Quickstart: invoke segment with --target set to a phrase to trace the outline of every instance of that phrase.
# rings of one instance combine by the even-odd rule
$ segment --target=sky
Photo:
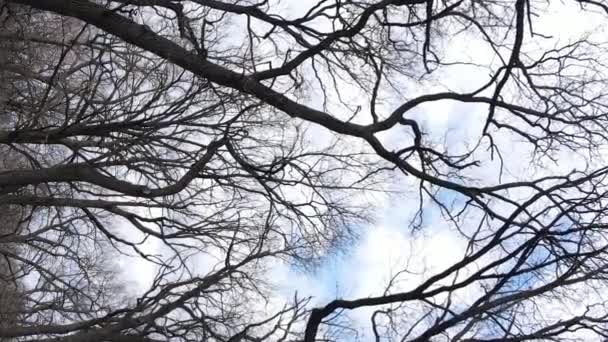
[[[277,298],[290,298],[296,290],[302,296],[313,296],[313,304],[321,306],[336,298],[352,299],[382,294],[390,278],[402,269],[410,271],[398,287],[403,290],[414,287],[434,273],[444,269],[463,256],[466,248],[466,241],[444,222],[436,206],[425,204],[425,221],[422,229],[412,230],[410,224],[418,205],[418,199],[412,191],[415,181],[400,176],[394,185],[402,194],[384,196],[376,199],[379,211],[373,224],[357,227],[360,237],[356,242],[340,253],[326,259],[320,267],[312,271],[305,271],[294,268],[287,264],[276,263],[269,273],[277,286]],[[445,141],[452,151],[476,142],[487,114],[487,107],[446,101],[420,105],[409,114],[420,123],[427,134],[426,139],[440,142]],[[535,29],[540,32],[550,32],[555,38],[549,44],[562,43],[573,37],[596,30],[602,35],[604,29],[600,27],[600,16],[581,15],[576,6],[554,3],[549,14],[542,14],[535,23]],[[434,76],[450,89],[464,91],[475,87],[487,80],[488,75],[473,68],[464,66],[450,68]],[[518,178],[541,172],[566,172],[579,165],[577,159],[566,153],[558,156],[558,162],[543,170],[533,168],[525,158],[509,158],[505,177]],[[456,56],[478,59],[491,58],[482,42],[476,41],[452,41],[446,48]],[[128,280],[142,288],[146,288],[155,266],[141,260],[127,267],[138,271],[125,273]],[[498,162],[488,162],[470,173],[488,184],[498,182]],[[289,16],[301,13],[313,2],[308,1],[290,1],[272,9]],[[499,136],[505,156],[526,151],[530,148],[508,136]],[[331,133],[320,127],[311,126],[308,131],[321,146],[331,140]],[[358,326],[369,328],[370,309],[359,309],[350,314]],[[381,139],[387,146],[398,145],[403,131],[394,130],[382,135]],[[145,247],[151,251],[159,250],[158,242],[151,240]],[[308,105],[320,107],[319,97],[311,96]],[[212,265],[204,257],[197,259],[203,269]],[[394,98],[386,102],[388,108],[398,105],[400,99]],[[446,192],[442,195],[448,200],[455,195]],[[356,92],[351,92],[351,97],[357,98]],[[422,88],[420,92],[429,90]]]
[[[317,273],[303,275],[291,270],[278,270],[284,273],[285,288],[291,290],[295,287],[298,292],[314,296],[321,305],[334,298],[354,299],[381,294],[390,278],[397,272],[405,268],[413,272],[402,285],[404,290],[419,284],[430,275],[447,267],[464,255],[466,243],[461,236],[444,224],[436,207],[427,207],[425,226],[421,230],[413,231],[408,226],[419,200],[406,191],[413,183],[400,178],[406,194],[385,200],[379,219],[373,224],[363,229],[361,239],[343,255],[328,260]],[[448,101],[441,101],[420,106],[413,111],[413,117],[424,127],[429,139],[441,141],[447,136],[447,143],[451,149],[457,149],[459,144],[473,143],[477,138],[487,114],[487,107]],[[555,37],[549,44],[563,43],[588,32],[594,32],[603,36],[602,16],[582,15],[576,5],[554,2],[548,13],[541,16],[535,23],[535,31],[549,33]],[[487,81],[487,75],[469,67],[456,67],[436,76],[451,89],[463,91],[470,90]],[[486,47],[479,41],[455,41],[447,48],[459,55],[478,60],[487,54]],[[507,172],[514,178],[524,177],[540,171],[531,168],[525,158],[509,158]],[[545,171],[549,173],[564,173],[579,165],[569,152],[558,156],[558,162]],[[529,149],[529,146],[513,140],[511,136],[502,136],[506,143],[502,145],[504,155],[510,156]],[[475,171],[480,180],[497,181],[497,163],[490,163]],[[350,315],[369,333],[369,319],[372,309],[358,309]],[[400,131],[383,137],[389,145],[392,139],[399,140]],[[556,304],[547,305],[547,312],[561,312],[555,308]],[[304,1],[298,2],[298,6],[304,6]]]

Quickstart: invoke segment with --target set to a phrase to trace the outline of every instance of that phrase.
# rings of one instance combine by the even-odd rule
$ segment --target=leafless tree
[[[370,329],[376,340],[429,341],[500,341],[608,339],[608,309],[604,303],[607,270],[606,197],[608,171],[601,159],[607,137],[605,45],[588,34],[567,42],[551,40],[552,32],[536,31],[537,19],[551,15],[548,1],[321,0],[294,14],[284,10],[288,2],[194,0],[12,0],[2,4],[2,83],[0,144],[3,152],[13,158],[0,173],[0,205],[20,215],[17,228],[0,236],[0,253],[11,270],[3,271],[20,297],[14,321],[0,326],[0,337],[28,341],[306,341],[347,339],[359,327],[349,326],[347,311],[373,306]],[[443,222],[469,243],[461,260],[413,285],[401,287],[407,268],[392,279],[381,296],[355,299],[337,299],[317,309],[298,296],[281,306],[272,305],[272,282],[265,272],[278,260],[308,267],[353,239],[355,226],[374,216],[371,197],[388,189],[391,181],[415,183],[421,207],[410,228],[421,229],[426,204],[439,209]],[[441,101],[454,101],[485,110],[474,145],[457,153],[431,139],[413,113],[422,105]],[[112,252],[154,264],[156,274],[148,289],[131,302],[123,299],[110,269]],[[583,166],[568,173],[539,172],[529,180],[501,174],[505,164],[516,158],[541,166],[565,151],[583,160]],[[490,76],[465,91],[447,90],[441,77],[454,66],[469,66]],[[600,1],[565,1],[588,16],[608,15],[608,6]],[[452,50],[455,42],[481,41],[480,55],[469,60]],[[546,316],[546,306],[579,301],[584,308],[555,317]],[[523,140],[530,152],[505,157],[509,141]],[[480,177],[479,169],[496,170],[498,177]],[[152,254],[145,246],[150,240],[161,246]],[[201,256],[212,261],[209,267],[199,265]],[[329,135],[328,141],[313,141],[321,135]],[[400,136],[396,143],[384,135]]]

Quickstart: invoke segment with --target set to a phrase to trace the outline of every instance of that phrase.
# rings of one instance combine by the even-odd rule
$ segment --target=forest
[[[608,153],[608,2],[601,0],[0,0],[0,342],[129,342],[394,341],[431,342],[608,341]]]

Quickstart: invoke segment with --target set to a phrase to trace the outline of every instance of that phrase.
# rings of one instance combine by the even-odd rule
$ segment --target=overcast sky
[[[430,275],[449,266],[462,257],[466,247],[466,241],[456,233],[450,225],[446,225],[437,207],[425,202],[424,223],[420,230],[412,231],[410,223],[418,207],[418,201],[415,180],[400,176],[393,186],[402,193],[377,198],[378,211],[374,225],[356,227],[361,238],[341,253],[329,258],[314,272],[307,272],[277,263],[268,275],[277,285],[277,298],[291,298],[295,290],[302,296],[313,296],[315,304],[322,305],[337,297],[351,299],[381,294],[390,278],[397,272],[406,269],[410,272],[402,275],[398,288],[405,289],[414,287]],[[409,114],[421,124],[426,134],[425,138],[437,142],[445,142],[452,152],[475,143],[479,137],[487,112],[487,107],[447,101],[442,101],[418,107]],[[544,42],[549,46],[569,41],[570,37],[580,37],[582,33],[597,31],[595,37],[604,37],[599,16],[595,17],[587,13],[583,16],[572,1],[568,7],[556,1],[548,12],[544,12],[535,23],[535,30],[555,37]],[[556,155],[557,164],[548,164],[543,171],[529,164],[527,158],[512,158],[528,151],[531,147],[499,132],[497,136],[506,159],[504,180],[525,178],[532,174],[564,172],[581,166],[571,152]],[[448,89],[461,91],[472,90],[487,81],[488,73],[471,67],[456,67],[436,73],[434,77],[447,87],[432,89],[438,91]],[[452,56],[482,60],[491,58],[483,42],[472,40],[453,40],[448,47]],[[155,267],[145,261],[122,260],[126,277],[141,289],[147,288]],[[498,161],[484,163],[470,173],[483,182],[498,183]],[[288,1],[281,7],[272,7],[287,17],[297,16],[312,1]],[[310,127],[311,140],[321,145],[330,141],[331,135],[320,128]],[[361,326],[368,326],[370,310],[359,309],[351,315]],[[404,131],[395,130],[381,136],[386,145],[397,144]],[[208,269],[214,263],[201,256],[198,260],[200,269]],[[395,98],[385,104],[390,109],[399,104],[400,99]],[[158,251],[159,244],[152,240],[147,247],[151,251]],[[432,82],[428,82],[416,90],[421,93],[429,90]],[[310,104],[319,107],[322,103],[312,94]],[[447,200],[454,195],[446,192],[441,195]],[[470,295],[475,296],[475,288],[469,288]],[[415,84],[407,90],[417,89]]]

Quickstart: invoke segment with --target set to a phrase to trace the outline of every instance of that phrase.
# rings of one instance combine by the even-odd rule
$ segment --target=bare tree
[[[605,45],[588,35],[563,43],[550,38],[552,32],[535,32],[537,18],[550,15],[551,3],[538,1],[438,1],[406,0],[318,1],[296,15],[269,1],[165,0],[12,0],[2,6],[5,29],[0,37],[10,53],[2,60],[3,94],[0,145],[18,161],[0,171],[0,204],[25,213],[18,230],[0,237],[2,252],[12,279],[19,279],[20,313],[17,322],[0,326],[0,338],[42,341],[185,341],[338,340],[357,328],[348,326],[345,311],[368,307],[378,309],[370,316],[375,340],[429,341],[433,340],[508,341],[607,338],[608,309],[602,300],[606,289],[606,174],[601,156],[607,139]],[[272,299],[272,284],[265,271],[279,260],[307,267],[354,238],[352,227],[370,218],[368,195],[384,191],[395,174],[416,183],[421,208],[411,228],[420,229],[426,202],[439,208],[444,223],[469,242],[462,259],[405,290],[397,286],[405,272],[396,275],[381,296],[355,299],[337,299],[320,308],[310,308],[305,297],[278,307],[259,305]],[[419,106],[440,101],[454,101],[486,110],[474,145],[456,153],[431,140],[413,114]],[[107,271],[109,250],[153,263],[157,272],[148,290],[130,304],[115,296],[117,286]],[[538,165],[554,160],[563,151],[579,155],[585,166],[564,174],[540,172],[532,179],[503,176],[503,166],[515,157],[503,155],[512,139],[523,140],[531,153],[516,157]],[[467,91],[444,90],[441,74],[464,64],[490,75]],[[585,292],[584,309],[549,318],[542,307],[577,299]],[[469,61],[451,50],[453,42],[479,40],[485,48]],[[589,15],[608,15],[608,6],[599,1],[578,1],[575,8]],[[479,168],[495,171],[493,158],[500,160],[496,178],[480,178]],[[201,254],[217,262],[206,268],[196,266]],[[330,133],[330,142],[312,141],[318,132]],[[162,246],[153,254],[144,245],[151,239]],[[464,301],[462,293],[472,289],[478,293]],[[399,135],[397,145],[383,134]]]

